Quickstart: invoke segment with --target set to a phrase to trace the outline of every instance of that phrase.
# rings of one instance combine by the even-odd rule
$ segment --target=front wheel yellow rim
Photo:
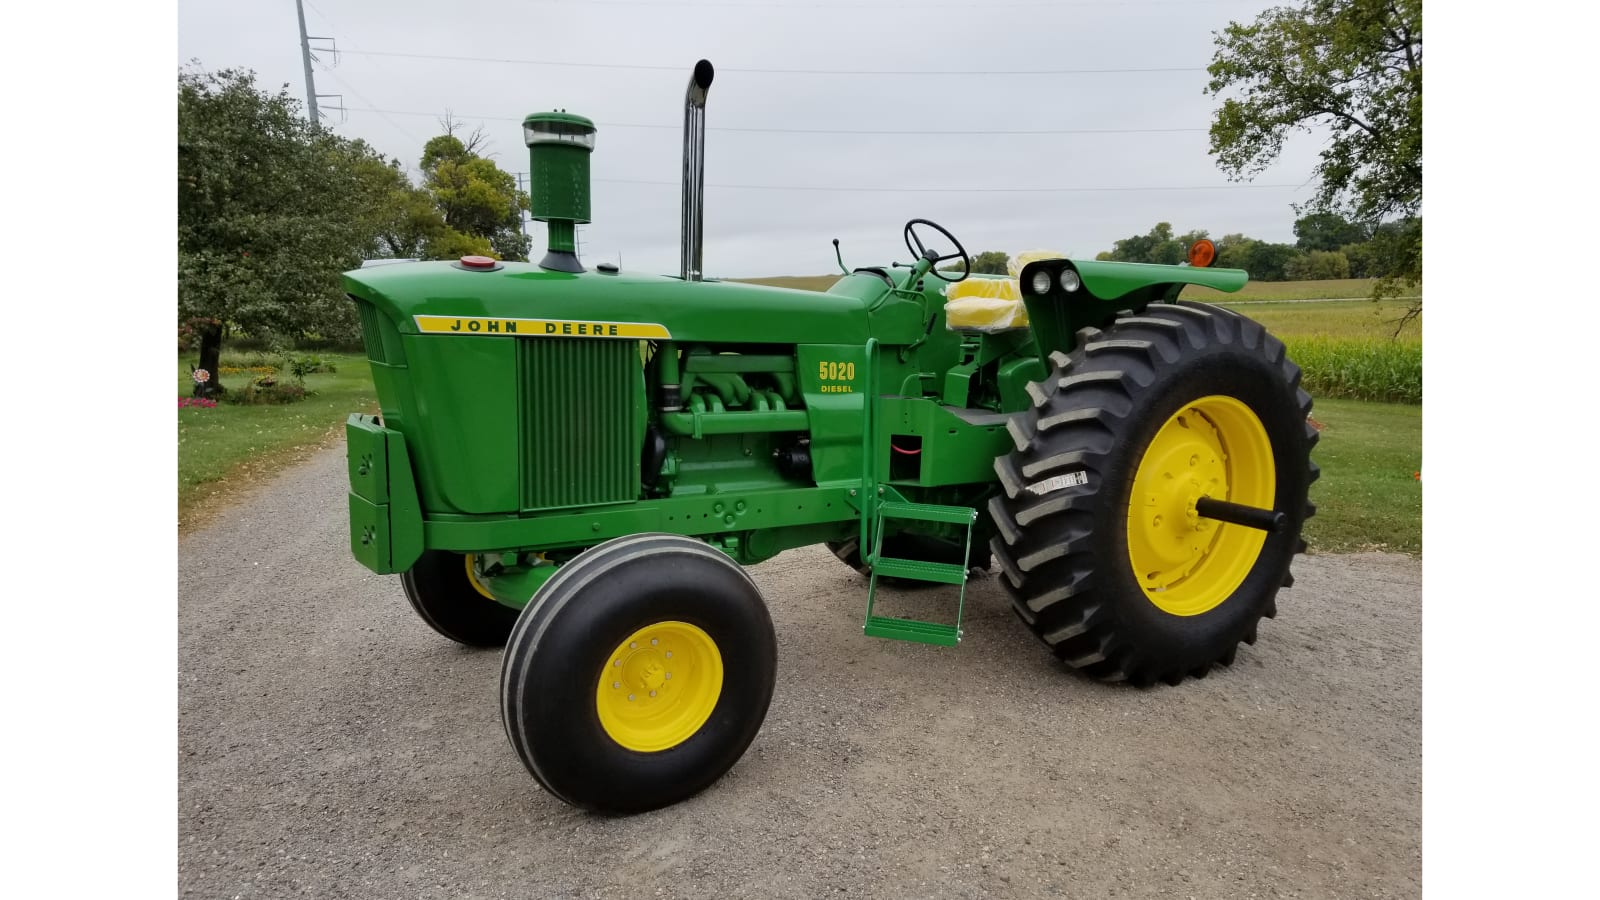
[[[1160,610],[1178,616],[1197,616],[1218,606],[1238,589],[1256,563],[1266,539],[1266,532],[1199,517],[1195,503],[1204,496],[1259,508],[1275,508],[1275,473],[1271,442],[1256,413],[1234,397],[1210,395],[1184,405],[1163,424],[1141,459],[1134,480],[1127,523],[1130,564],[1145,595]]]
[[[724,674],[721,654],[714,640],[701,628],[681,621],[664,621],[643,627],[626,637],[606,658],[597,686],[596,705],[601,727],[620,747],[639,752],[660,752],[681,744],[695,734],[709,718],[720,697]]]
[[[472,588],[483,597],[492,600],[496,600],[495,596],[490,592],[478,576],[476,567],[477,563],[477,554],[464,554],[465,570],[467,579]]]

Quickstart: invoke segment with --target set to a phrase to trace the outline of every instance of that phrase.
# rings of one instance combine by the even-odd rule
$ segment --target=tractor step
[[[956,646],[960,639],[960,631],[957,626],[880,616],[868,615],[863,631],[868,636],[917,642],[939,646]]]
[[[966,507],[891,501],[878,504],[874,518],[873,551],[868,558],[871,574],[864,632],[868,636],[909,641],[941,646],[955,646],[961,639],[960,625],[967,574],[966,565],[887,557],[881,555],[885,520],[907,520],[962,525],[965,531],[962,560],[969,559],[972,523],[977,519],[977,510]],[[875,615],[876,591],[880,576],[954,585],[960,587],[955,624],[947,624]]]
[[[964,507],[891,501],[880,503],[878,509],[880,519],[914,520],[970,526],[976,516],[976,511],[968,507]]]
[[[965,584],[966,578],[966,569],[963,565],[884,557],[880,557],[872,565],[873,571],[881,575],[923,581],[957,585]]]

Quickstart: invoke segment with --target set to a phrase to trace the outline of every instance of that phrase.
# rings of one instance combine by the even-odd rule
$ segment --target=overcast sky
[[[1216,103],[1203,93],[1215,30],[1254,18],[1268,0],[1019,0],[1015,3],[797,0],[486,0],[454,7],[429,0],[306,0],[307,31],[335,39],[340,55],[322,53],[314,71],[318,94],[342,94],[347,112],[324,115],[338,133],[363,139],[415,170],[422,145],[447,109],[468,126],[483,125],[496,161],[509,172],[529,168],[518,122],[528,112],[560,108],[588,116],[600,125],[593,167],[593,223],[581,230],[586,263],[620,259],[631,270],[678,272],[682,97],[694,61],[708,58],[718,69],[709,97],[705,269],[711,275],[816,274],[835,271],[830,238],[840,237],[850,267],[906,259],[900,228],[909,217],[929,218],[949,228],[970,251],[1047,248],[1087,257],[1157,223],[1292,242],[1293,202],[1306,200],[1319,139],[1310,135],[1292,137],[1279,164],[1254,180],[1260,187],[1231,187],[1208,153],[1207,128]],[[285,85],[302,101],[305,93],[294,0],[181,0],[178,64],[252,68],[265,88]],[[718,130],[726,129],[975,130],[954,135],[818,134]],[[864,72],[1004,72],[1106,68],[1187,69],[1085,74],[860,74]],[[1194,129],[1170,133],[994,135],[981,130]],[[1051,188],[1185,188],[1189,190],[1044,191]],[[545,242],[541,224],[532,224],[536,259]],[[752,69],[852,73],[813,74],[742,71]]]

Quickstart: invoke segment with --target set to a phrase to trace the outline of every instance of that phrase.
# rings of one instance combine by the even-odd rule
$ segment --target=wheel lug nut
[[[631,702],[635,700],[635,695],[631,693],[630,692],[627,699]]]
[[[673,673],[667,672],[664,676],[665,679],[671,679]]]
[[[672,651],[669,650],[665,652],[666,659],[667,658],[671,658],[672,656]]]
[[[620,689],[620,682],[614,682],[613,686],[615,690],[616,689]]]
[[[657,692],[653,690],[649,692],[649,696],[654,698],[657,694]]]
[[[659,644],[659,640],[657,639],[652,639],[651,642],[651,646],[655,646]]]
[[[629,646],[631,650],[632,649],[636,649],[638,645],[637,646],[637,642],[630,642]]]

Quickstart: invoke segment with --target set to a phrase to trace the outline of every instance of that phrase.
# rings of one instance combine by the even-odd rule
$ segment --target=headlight
[[[1062,271],[1059,279],[1062,289],[1068,292],[1073,292],[1079,289],[1081,285],[1081,279],[1079,275],[1075,270],[1069,268]]]
[[[1037,294],[1045,294],[1049,292],[1051,285],[1051,280],[1049,272],[1045,271],[1037,271],[1031,280],[1032,291]]]

